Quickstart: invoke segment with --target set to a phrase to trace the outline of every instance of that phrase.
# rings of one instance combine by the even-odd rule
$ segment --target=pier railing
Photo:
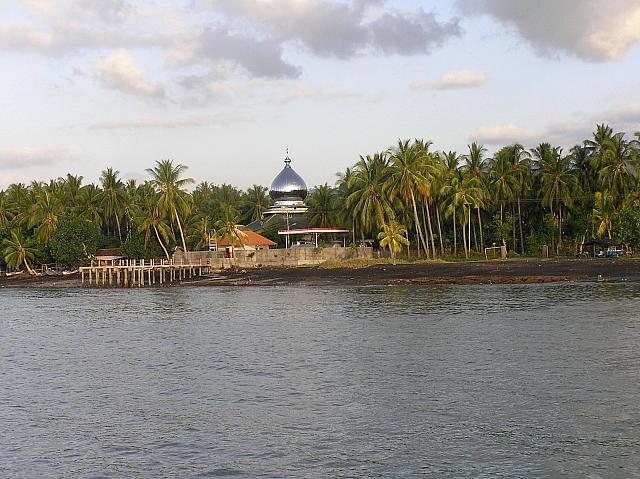
[[[121,288],[143,287],[170,284],[211,273],[212,267],[210,261],[202,260],[189,262],[170,260],[131,260],[127,259],[115,261],[110,264],[93,264],[79,268],[81,279],[82,287]]]

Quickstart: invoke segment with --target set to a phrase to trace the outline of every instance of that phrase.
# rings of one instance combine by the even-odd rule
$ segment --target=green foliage
[[[68,214],[59,218],[57,228],[53,234],[49,245],[51,254],[56,263],[67,266],[76,267],[86,262],[90,257],[94,255],[98,245],[100,233],[98,228],[92,223],[76,215]]]
[[[2,255],[4,260],[9,267],[17,269],[24,267],[30,274],[34,274],[30,265],[34,260],[37,252],[36,241],[30,238],[24,237],[21,230],[17,229],[12,229],[10,233],[10,237],[3,240],[2,245]]]
[[[132,231],[127,237],[120,249],[120,253],[132,259],[155,259],[164,257],[164,254],[160,246],[155,238],[151,237],[145,249],[145,239],[144,235],[136,231]]]
[[[635,248],[640,245],[640,210],[636,208],[626,207],[616,213],[613,219],[615,225],[615,235],[617,239],[625,245],[633,246]]]
[[[504,215],[501,222],[500,213],[496,213],[493,218],[492,227],[492,233],[493,241],[497,244],[508,244],[511,239],[514,225],[517,220],[515,216],[510,213]]]

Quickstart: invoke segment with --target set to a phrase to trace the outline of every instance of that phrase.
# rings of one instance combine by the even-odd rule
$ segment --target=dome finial
[[[286,155],[285,162],[286,166],[290,166],[291,160],[289,157],[289,149],[287,146],[286,151]]]

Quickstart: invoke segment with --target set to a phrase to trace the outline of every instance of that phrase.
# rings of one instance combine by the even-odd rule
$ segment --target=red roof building
[[[249,251],[267,249],[278,246],[276,243],[261,235],[252,231],[248,230],[241,233],[244,233],[240,241],[235,241],[232,243],[228,235],[221,238],[212,237],[210,243],[210,249],[214,251],[228,248],[233,246],[233,249],[245,250]]]

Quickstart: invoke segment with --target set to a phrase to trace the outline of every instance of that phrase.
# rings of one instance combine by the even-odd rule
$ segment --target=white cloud
[[[119,49],[113,51],[96,63],[95,70],[97,76],[105,86],[125,93],[142,96],[155,97],[160,97],[164,96],[164,91],[160,86],[149,83],[146,79],[146,71],[136,64],[134,59],[128,51],[124,49]]]
[[[541,135],[532,131],[522,129],[514,125],[496,125],[492,126],[481,127],[477,129],[470,135],[469,140],[489,145],[503,145],[517,143],[528,143],[535,142],[541,138]]]
[[[431,88],[441,90],[456,89],[475,88],[480,87],[487,83],[488,77],[485,73],[477,72],[470,70],[459,70],[447,72],[435,81],[417,81],[411,82],[410,87],[413,90],[421,90]]]
[[[26,9],[30,14],[51,19],[58,19],[64,17],[71,17],[97,20],[101,22],[115,22],[124,20],[132,10],[131,4],[129,4],[123,0],[23,0]]]
[[[458,4],[464,13],[475,14],[489,14],[502,23],[513,28],[542,54],[553,54],[557,51],[564,51],[587,60],[604,61],[619,59],[631,48],[640,42],[640,2],[632,0],[553,0],[518,1],[509,0],[458,0]]]
[[[179,118],[137,118],[116,120],[99,122],[90,125],[90,129],[97,130],[105,130],[128,129],[138,130],[145,129],[177,129],[197,127],[203,127],[215,125],[228,125],[242,121],[247,121],[249,117],[240,113],[221,113],[215,117],[207,116],[191,116]]]
[[[22,148],[10,148],[0,150],[0,170],[16,170],[28,168],[36,166],[46,166],[55,164],[72,159],[74,157],[67,150],[40,148],[20,147]]]

